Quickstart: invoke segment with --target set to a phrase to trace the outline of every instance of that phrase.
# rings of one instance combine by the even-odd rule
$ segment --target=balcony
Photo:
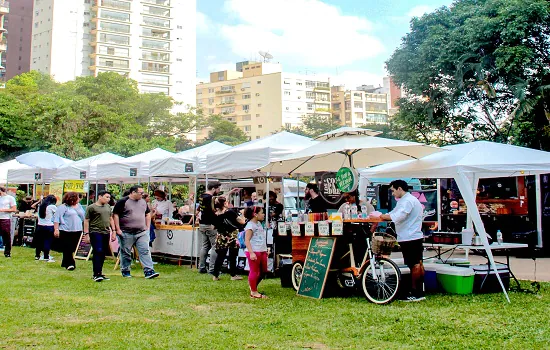
[[[170,21],[165,19],[154,18],[150,17],[143,17],[143,25],[155,27],[168,28],[170,27]]]
[[[157,41],[149,40],[143,40],[142,44],[142,48],[144,48],[156,50],[170,50],[170,43],[168,42]]]
[[[113,44],[120,45],[129,46],[130,41],[129,37],[114,35],[106,34],[102,33],[99,38],[99,42]]]
[[[105,10],[102,9],[99,15],[100,16],[93,15],[92,20],[92,22],[97,22],[98,19],[102,19],[121,22],[128,23],[130,22],[130,14],[111,11]]]
[[[170,72],[170,66],[169,64],[151,63],[146,62],[142,62],[142,70],[144,71],[162,73],[169,74]]]
[[[9,7],[10,5],[8,1],[1,0],[0,3],[0,14],[8,14],[9,12]]]
[[[161,8],[150,6],[143,6],[143,10],[142,14],[160,17],[164,17],[169,18],[170,16],[170,11],[169,9]]]
[[[92,10],[97,10],[97,7],[103,7],[117,9],[117,10],[130,11],[131,7],[131,3],[129,2],[117,0],[97,0],[95,5]]]
[[[105,22],[101,21],[100,23],[99,21],[99,30],[104,31],[115,32],[113,33],[129,34],[130,32],[130,27],[129,25],[125,25],[113,23]]]
[[[142,28],[142,36],[147,37],[149,37],[157,39],[169,40],[170,38],[170,31],[165,29],[158,29]]]
[[[170,60],[170,54],[168,53],[164,53],[148,52],[144,51],[143,53],[142,51],[142,59],[145,60],[156,61],[169,62]]]
[[[98,67],[105,67],[114,69],[129,70],[129,61],[115,60],[99,59],[99,61],[97,64]]]
[[[316,86],[315,88],[314,86],[314,91],[330,91],[330,87],[320,86]]]
[[[142,0],[141,2],[143,3],[156,5],[161,6],[169,7],[170,5],[170,0]]]
[[[232,94],[236,93],[236,90],[219,90],[221,91],[217,91],[214,93],[218,95],[223,94]]]

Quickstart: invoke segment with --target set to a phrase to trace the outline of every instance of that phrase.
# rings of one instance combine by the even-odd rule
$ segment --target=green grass
[[[279,279],[264,280],[260,289],[269,296],[270,300],[250,300],[247,281],[230,281],[225,274],[219,283],[186,267],[158,264],[156,269],[162,276],[153,280],[145,280],[139,267],[133,269],[134,279],[124,279],[113,268],[113,260],[107,261],[104,271],[112,280],[99,283],[91,281],[91,262],[77,261],[77,269],[71,272],[61,269],[60,264],[33,260],[33,249],[15,247],[11,259],[0,258],[0,349],[85,349],[89,348],[146,349],[240,349],[247,348],[270,349],[300,349],[305,348],[326,349],[420,349],[424,348],[443,349],[548,349],[550,345],[550,310],[549,283],[544,284],[539,295],[510,293],[512,304],[507,304],[501,294],[463,296],[433,295],[426,302],[409,304],[398,301],[386,306],[376,306],[359,297],[316,300],[296,296],[292,289],[281,288]],[[56,260],[60,260],[60,253],[55,253]]]

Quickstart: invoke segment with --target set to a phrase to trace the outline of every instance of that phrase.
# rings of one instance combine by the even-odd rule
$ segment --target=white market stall
[[[97,170],[98,164],[120,161],[124,159],[123,157],[107,152],[74,162],[58,168],[53,176],[53,180],[79,180],[96,181],[100,180],[97,175]]]
[[[28,169],[32,168],[30,166],[19,163],[17,160],[14,159],[9,161],[1,163],[0,164],[0,184],[5,185],[9,184],[8,183],[8,174],[9,170],[17,170]]]
[[[546,152],[522,147],[483,141],[479,141],[471,143],[444,147],[448,152],[439,153],[417,160],[399,162],[382,165],[361,171],[361,177],[385,177],[398,178],[403,177],[426,178],[454,178],[467,206],[469,217],[467,221],[468,228],[475,227],[482,238],[483,244],[496,275],[498,276],[487,238],[485,228],[475,201],[479,178],[487,178],[544,174],[550,172],[550,152]],[[539,238],[539,244],[541,243],[540,198],[537,198],[537,203]],[[499,281],[508,300],[508,296],[499,277]],[[537,175],[537,187],[540,180]],[[537,190],[538,197],[541,190]]]
[[[97,179],[106,181],[112,183],[136,183],[146,181],[149,179],[150,175],[149,169],[151,161],[167,158],[175,154],[173,153],[156,147],[155,149],[120,160],[106,163],[101,163],[97,165]]]

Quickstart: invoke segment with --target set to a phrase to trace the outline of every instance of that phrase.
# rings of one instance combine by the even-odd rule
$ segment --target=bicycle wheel
[[[376,258],[374,265],[374,271],[370,262],[367,262],[368,265],[361,278],[363,291],[368,300],[376,304],[386,304],[392,302],[397,297],[400,284],[400,271],[397,265],[391,260],[383,258]]]
[[[302,262],[295,262],[292,267],[292,271],[291,276],[293,288],[297,291],[298,291],[302,275],[303,270],[303,266]]]

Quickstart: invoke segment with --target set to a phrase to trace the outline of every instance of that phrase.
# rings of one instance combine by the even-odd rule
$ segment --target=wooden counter
[[[161,230],[181,230],[192,231],[193,229],[192,225],[169,225],[159,224],[155,224],[155,228]]]
[[[384,220],[377,218],[369,218],[365,219],[346,219],[342,221],[345,223],[379,223],[384,221]]]

